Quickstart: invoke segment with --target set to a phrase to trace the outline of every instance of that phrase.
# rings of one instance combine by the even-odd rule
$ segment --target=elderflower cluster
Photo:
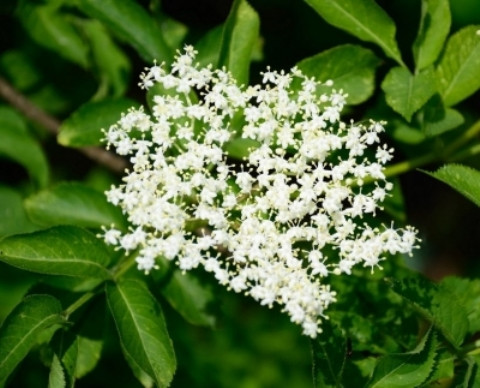
[[[410,253],[417,240],[414,228],[372,227],[361,220],[366,214],[373,216],[393,185],[385,181],[383,167],[392,157],[392,150],[379,144],[379,134],[384,130],[381,123],[343,123],[339,118],[347,96],[330,88],[330,81],[323,84],[305,76],[296,67],[289,73],[267,70],[260,85],[246,87],[238,85],[227,70],[196,65],[194,48],[186,47],[184,52],[176,56],[169,72],[163,64],[154,66],[141,76],[141,86],[147,89],[157,84],[164,92],[153,97],[152,115],[133,108],[105,132],[106,141],[118,154],[128,156],[132,165],[122,184],[109,190],[106,195],[110,202],[122,208],[132,226],[126,234],[112,228],[105,230],[104,241],[128,252],[138,250],[137,267],[147,272],[156,267],[156,259],[160,257],[174,261],[183,272],[201,266],[231,290],[249,295],[265,306],[279,304],[295,323],[301,325],[305,334],[314,338],[320,331],[325,309],[335,300],[336,293],[329,288],[326,277],[350,273],[355,265],[375,268],[386,254]],[[233,160],[225,150],[241,146],[243,141],[251,146],[242,161]],[[367,148],[373,149],[374,161],[367,157]],[[375,183],[362,185],[366,178]],[[321,93],[320,85],[329,93]]]

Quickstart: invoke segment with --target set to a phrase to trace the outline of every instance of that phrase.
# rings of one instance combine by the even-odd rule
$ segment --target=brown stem
[[[60,125],[60,121],[50,115],[35,105],[19,92],[11,85],[4,78],[0,77],[0,96],[4,98],[7,102],[15,108],[26,117],[32,121],[38,123],[50,133],[54,135],[58,134]],[[92,160],[116,173],[123,173],[127,167],[127,163],[124,159],[113,154],[101,148],[95,147],[85,147],[76,149]]]

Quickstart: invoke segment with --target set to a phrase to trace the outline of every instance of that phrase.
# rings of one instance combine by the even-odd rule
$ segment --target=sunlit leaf
[[[465,122],[461,113],[454,109],[445,107],[441,98],[438,94],[435,94],[425,105],[422,110],[423,115],[421,117],[422,129],[426,136],[431,137],[437,136],[445,132],[456,128]]]

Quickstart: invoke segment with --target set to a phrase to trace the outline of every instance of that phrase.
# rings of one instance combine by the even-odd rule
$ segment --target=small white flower
[[[239,86],[226,69],[201,68],[195,62],[196,51],[188,45],[183,53],[178,53],[169,72],[164,64],[154,66],[141,75],[141,87],[149,88],[158,83],[170,93],[153,97],[152,116],[139,109],[131,109],[104,133],[107,146],[130,158],[132,167],[119,186],[113,187],[106,193],[108,201],[122,208],[132,226],[127,233],[105,228],[103,238],[107,243],[128,251],[138,249],[137,268],[146,272],[156,268],[156,258],[161,256],[176,263],[183,272],[201,266],[229,289],[249,295],[260,303],[270,307],[278,303],[291,320],[301,326],[305,335],[315,337],[321,330],[321,322],[329,305],[336,301],[336,294],[327,283],[332,275],[350,275],[355,265],[376,269],[387,254],[410,253],[418,240],[414,228],[373,228],[363,223],[365,213],[373,216],[394,185],[385,181],[384,165],[392,159],[393,150],[379,143],[384,123],[370,122],[366,124],[345,123],[339,118],[347,96],[340,90],[318,95],[319,86],[333,86],[330,80],[323,84],[304,76],[297,67],[288,73],[268,69],[263,74],[262,84],[247,87]],[[235,137],[257,141],[243,161],[232,163],[224,149],[225,144]],[[369,160],[367,148],[375,149],[375,160]],[[133,130],[142,132],[143,138],[131,136]],[[362,185],[366,179],[375,180],[374,184]],[[191,225],[202,225],[196,231]],[[244,126],[237,128],[243,117]]]

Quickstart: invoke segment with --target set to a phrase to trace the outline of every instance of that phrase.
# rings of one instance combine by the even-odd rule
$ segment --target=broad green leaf
[[[391,124],[394,126],[392,132],[392,136],[396,141],[401,142],[407,144],[418,144],[424,141],[426,137],[424,133],[418,129],[408,125],[408,124],[403,121],[397,120],[392,120]]]
[[[249,70],[253,49],[258,39],[260,22],[258,14],[249,4],[246,0],[234,0],[231,10],[224,27],[219,58],[218,67],[224,66],[229,70],[240,85],[249,83]]]
[[[164,14],[161,14],[160,25],[164,38],[169,47],[173,50],[182,49],[182,44],[184,40],[188,33],[188,27],[184,24],[170,17],[168,17]]]
[[[88,53],[88,47],[86,43],[65,15],[59,12],[54,4],[38,5],[37,2],[30,0],[22,0],[17,9],[17,13],[27,33],[39,44],[55,52],[61,56],[85,68],[89,66]]]
[[[471,25],[462,29],[450,37],[440,62],[437,68],[436,76],[439,88],[446,106],[450,106],[454,105],[468,97],[479,89],[480,85],[480,26],[475,26]]]
[[[0,155],[8,158],[22,165],[27,170],[29,174],[37,183],[41,187],[45,187],[49,179],[49,169],[46,157],[42,149],[36,140],[17,122],[0,121]]]
[[[69,183],[63,182],[52,188],[39,192],[25,200],[25,208],[29,217],[36,223],[40,225],[47,226],[64,225],[68,224],[91,228],[99,228],[113,224],[118,228],[126,228],[126,221],[120,209],[107,201],[105,194],[99,192],[91,188],[80,183]]]
[[[146,385],[153,380],[159,387],[168,386],[173,378],[176,366],[176,362],[173,347],[166,326],[160,305],[151,294],[144,283],[134,280],[127,280],[114,284],[107,284],[106,289],[108,304],[117,328],[124,356],[138,379]]]
[[[437,136],[447,131],[454,129],[464,123],[464,119],[461,113],[451,108],[445,108],[441,97],[436,93],[425,105],[422,110],[421,123],[422,121],[422,130],[427,137],[432,137]]]
[[[23,133],[28,134],[28,131],[26,123],[24,119],[17,111],[12,108],[8,106],[0,106],[0,127],[4,126],[8,126],[16,128],[16,130],[20,131]]]
[[[447,184],[459,192],[480,207],[480,172],[472,168],[466,166],[455,164],[447,164],[433,173],[428,174]]]
[[[358,104],[365,101],[373,94],[375,85],[375,71],[381,61],[374,55],[372,51],[357,45],[346,44],[332,48],[314,56],[303,60],[296,65],[306,76],[313,77],[320,81],[332,80],[334,89],[341,90],[348,94],[347,102],[351,104]]]
[[[414,75],[410,73],[408,69],[401,67],[396,67],[391,69],[385,78],[381,86],[386,95],[386,100],[389,106],[404,117],[409,122],[413,114],[423,106],[432,96],[436,90],[435,79],[432,71],[427,70],[423,72]]]
[[[328,321],[325,321],[322,325],[322,333],[317,336],[317,338],[311,340],[312,350],[313,379],[314,387],[337,387],[341,386],[343,370],[344,370],[347,353],[347,347],[346,338],[338,328]]]
[[[28,353],[33,346],[37,343],[39,335],[47,328],[63,323],[62,308],[59,301],[53,297],[48,295],[32,295],[25,298],[10,314],[5,321],[0,329],[0,386],[2,386],[8,377]]]
[[[395,388],[403,387],[407,388],[420,386],[424,382],[425,382],[434,369],[436,362],[436,355],[437,337],[431,328],[425,335],[415,349],[411,352],[400,354],[389,354],[380,358],[368,386],[370,388]]]
[[[387,56],[393,59],[399,64],[404,66],[395,38],[396,27],[393,21],[383,9],[372,0],[305,0],[316,12],[330,24],[341,29],[346,31],[360,39],[368,42],[372,42],[381,47]],[[354,57],[351,61],[355,62]]]
[[[107,129],[121,118],[121,114],[126,112],[130,108],[139,106],[138,102],[125,98],[111,99],[95,102],[89,102],[83,105],[62,123],[57,139],[59,143],[65,146],[77,147],[90,146],[97,146],[102,144],[102,140],[104,136],[101,129]]]
[[[423,70],[434,63],[438,57],[443,47],[446,38],[450,30],[451,20],[450,8],[448,0],[422,0],[422,13],[419,31],[413,46],[413,50],[417,71]]]
[[[443,287],[439,287],[433,283],[423,278],[408,278],[401,281],[396,281],[392,282],[392,290],[401,296],[412,305],[413,308],[425,319],[432,323],[435,327],[452,346],[458,349],[469,330],[468,321],[468,311],[466,307],[459,303],[456,295],[449,290]]]
[[[196,325],[213,326],[215,322],[215,317],[207,312],[209,302],[210,304],[213,300],[213,295],[211,290],[201,285],[199,281],[194,276],[187,273],[183,275],[180,271],[176,271],[167,284],[161,289],[162,294],[172,307],[184,317],[189,322]]]
[[[473,334],[480,331],[480,279],[468,279],[456,277],[447,277],[442,280],[441,285],[448,292],[454,294],[458,302],[466,308],[468,316],[469,328],[469,332]]]
[[[112,39],[107,31],[100,22],[93,20],[89,20],[82,24],[83,30],[89,39],[92,52],[93,60],[95,67],[99,69],[101,88],[106,89],[104,94],[114,97],[119,97],[123,95],[127,89],[130,76],[131,66],[128,58]],[[99,90],[96,97],[100,97],[99,94],[104,90]]]
[[[138,3],[132,0],[79,0],[78,3],[81,9],[90,16],[97,19],[107,26],[116,35],[134,48],[146,61],[151,62],[154,60],[170,62],[173,59],[171,50],[166,43],[163,37],[161,30],[145,9]]]
[[[38,228],[27,217],[23,204],[23,200],[20,194],[11,188],[6,186],[0,185],[0,238],[9,235],[31,232]]]
[[[0,260],[10,265],[29,271],[54,275],[62,275],[78,277],[86,277],[106,279],[111,275],[105,267],[109,262],[109,255],[103,243],[96,236],[84,229],[72,226],[60,226],[37,232],[7,237],[0,242]]]
[[[57,355],[54,353],[50,369],[48,384],[48,388],[64,388],[68,386],[66,382],[64,369]]]

